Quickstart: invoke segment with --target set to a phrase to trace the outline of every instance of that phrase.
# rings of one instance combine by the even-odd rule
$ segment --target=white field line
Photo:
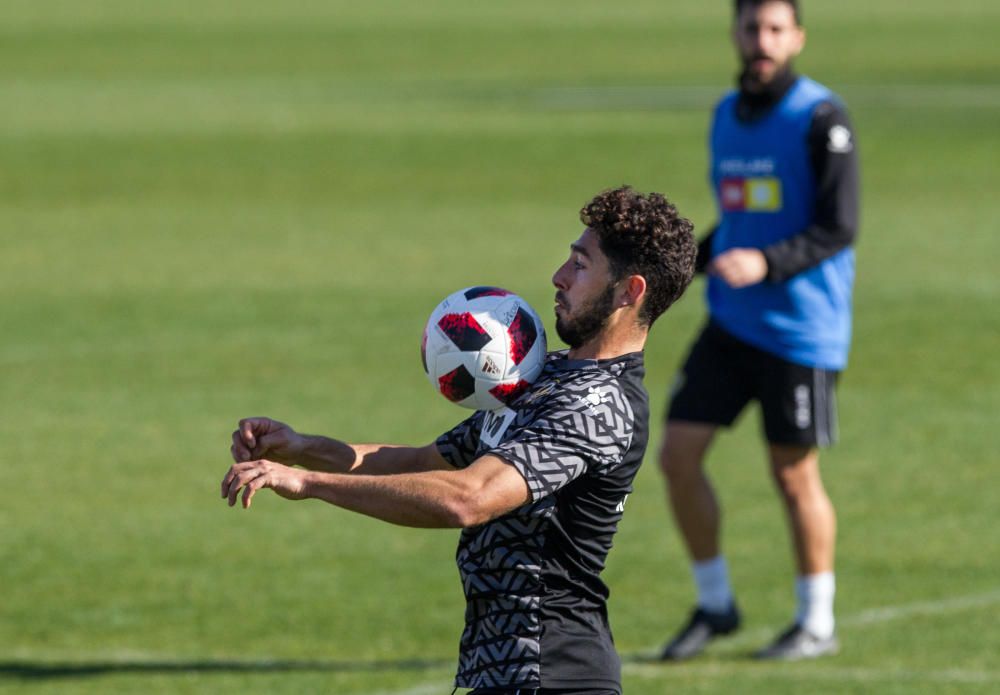
[[[1000,603],[1000,590],[983,594],[946,599],[870,609],[838,621],[840,625],[849,627],[869,625],[917,615],[932,615],[955,612],[988,606]]]
[[[448,694],[452,692],[453,687],[450,678],[443,681],[418,685],[404,690],[388,691],[377,691],[367,695],[437,695]]]
[[[850,615],[837,618],[837,630],[868,626],[921,615],[934,615],[945,614],[1000,604],[1000,590],[984,593],[931,601],[926,601],[869,609]],[[723,653],[744,649],[749,645],[759,645],[776,635],[777,627],[761,627],[720,641],[716,651]],[[657,653],[657,649],[649,650],[650,655]]]
[[[658,679],[668,678],[672,675],[688,678],[693,674],[701,676],[730,676],[737,675],[741,678],[759,678],[812,681],[822,680],[842,682],[852,681],[865,683],[910,681],[949,684],[977,684],[1000,683],[1000,671],[985,671],[962,669],[933,670],[847,667],[841,668],[817,668],[813,665],[807,670],[801,670],[787,664],[771,664],[743,663],[731,664],[715,662],[699,666],[687,665],[626,664],[622,667],[625,673],[639,678]]]

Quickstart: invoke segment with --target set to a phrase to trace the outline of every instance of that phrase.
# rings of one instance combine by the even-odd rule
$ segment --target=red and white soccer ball
[[[424,368],[432,385],[449,400],[461,406],[476,410],[495,410],[509,403],[526,390],[542,371],[546,353],[546,338],[543,325],[535,311],[520,297],[504,289],[493,287],[471,287],[453,293],[440,303],[430,316],[424,331],[421,349]]]

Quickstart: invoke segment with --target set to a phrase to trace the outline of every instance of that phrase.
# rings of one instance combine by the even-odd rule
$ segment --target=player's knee
[[[792,501],[808,499],[811,495],[822,494],[823,488],[816,466],[809,461],[802,460],[793,464],[772,462],[771,471],[774,482],[780,494],[788,500]]]
[[[780,495],[787,500],[793,500],[799,497],[802,491],[801,476],[797,476],[791,471],[777,467],[772,467],[771,471],[773,481]]]
[[[681,445],[674,439],[666,437],[661,445],[659,455],[659,463],[661,471],[669,482],[681,482],[697,474],[701,466],[700,456]]]

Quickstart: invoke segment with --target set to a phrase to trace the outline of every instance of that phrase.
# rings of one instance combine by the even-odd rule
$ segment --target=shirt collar
[[[549,369],[559,372],[583,369],[607,369],[617,364],[622,364],[623,367],[630,367],[642,365],[644,361],[644,355],[643,351],[628,353],[611,358],[603,359],[569,359],[567,356],[568,350],[562,350],[550,354],[550,360],[546,365]]]

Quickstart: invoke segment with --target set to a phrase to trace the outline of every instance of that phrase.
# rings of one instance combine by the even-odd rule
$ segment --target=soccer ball
[[[542,371],[546,353],[546,338],[543,325],[535,311],[520,297],[504,289],[493,287],[470,287],[451,294],[431,313],[423,334],[421,353],[424,369],[431,383],[443,396],[460,406],[476,410],[495,410],[509,403],[526,390]]]

